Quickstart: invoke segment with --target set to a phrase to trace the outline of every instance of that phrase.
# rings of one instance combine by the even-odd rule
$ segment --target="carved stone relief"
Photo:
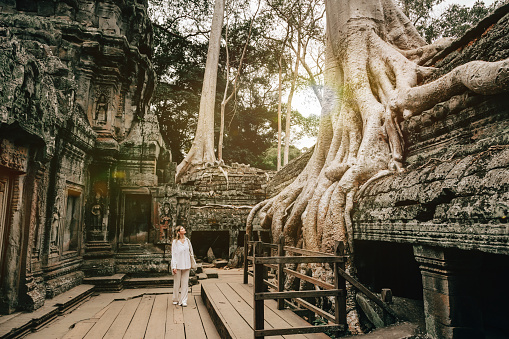
[[[176,213],[177,203],[175,198],[171,198],[169,199],[165,199],[159,202],[159,225],[157,226],[156,243],[170,243],[172,239],[172,231],[176,224]]]
[[[6,139],[2,139],[0,143],[0,165],[4,166],[11,169],[19,171],[26,172],[27,168],[28,156],[28,149],[25,147],[15,145],[10,141]]]

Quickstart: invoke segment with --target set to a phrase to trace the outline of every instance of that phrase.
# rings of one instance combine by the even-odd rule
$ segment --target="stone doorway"
[[[415,261],[413,253],[413,248],[411,244],[403,244],[373,241],[355,241],[355,258],[358,277],[363,284],[370,287],[375,292],[380,293],[382,288],[390,288],[395,296],[407,298],[415,300],[422,300],[422,279],[419,264]]]
[[[63,232],[63,242],[62,246],[63,252],[73,251],[77,251],[79,246],[79,237],[81,217],[81,204],[80,200],[81,196],[81,192],[74,190],[68,190],[66,213],[65,226]]]
[[[509,324],[506,319],[509,319],[509,293],[507,289],[509,285],[509,257],[504,255],[481,253],[481,262],[479,276],[481,277],[480,282],[480,286],[474,289],[481,295],[482,320],[485,334],[485,339],[492,339],[509,338]],[[457,305],[459,308],[463,305]]]
[[[197,257],[206,257],[208,249],[211,247],[213,251],[216,258],[221,258],[227,260],[229,257],[229,251],[230,231],[193,231],[191,238],[193,249]]]
[[[151,225],[151,195],[133,194],[127,194],[125,197],[125,213],[123,235],[122,240],[124,244],[146,244],[149,242],[149,238]]]
[[[3,282],[4,268],[5,256],[4,254],[6,250],[8,232],[9,230],[8,223],[8,219],[9,203],[11,192],[12,180],[7,170],[0,169],[0,275]]]

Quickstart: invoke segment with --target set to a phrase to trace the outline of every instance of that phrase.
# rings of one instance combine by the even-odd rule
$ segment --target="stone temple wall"
[[[363,242],[364,248],[375,247],[378,242],[413,246],[413,255],[421,273],[426,331],[431,338],[489,338],[495,336],[509,336],[509,328],[502,319],[509,317],[509,312],[505,306],[509,301],[506,287],[509,282],[509,230],[507,223],[509,212],[509,101],[506,94],[483,96],[468,91],[404,122],[402,128],[408,147],[406,172],[380,179],[365,190],[352,213],[355,240]],[[471,60],[497,61],[509,58],[509,5],[505,4],[428,64],[440,68],[437,77]],[[373,262],[372,267],[383,266],[383,259],[368,258],[363,261]]]
[[[266,185],[272,173],[241,164],[226,165],[216,163],[203,166],[184,176],[179,186],[171,185],[160,189],[155,195],[157,203],[155,207],[159,214],[155,224],[163,224],[165,219],[165,210],[174,211],[170,224],[174,227],[178,225],[186,227],[187,231],[187,236],[191,238],[197,256],[204,256],[209,248],[212,247],[217,257],[229,258],[237,248],[239,239],[244,233],[247,216],[252,207],[266,198]]]
[[[407,170],[399,174],[383,178],[368,187],[359,199],[353,217],[355,224],[355,238],[361,240],[377,240],[417,243],[468,250],[479,250],[494,253],[509,255],[509,235],[506,224],[509,211],[509,105],[506,94],[484,96],[466,92],[436,106],[404,122],[402,128],[407,144]],[[498,61],[509,57],[509,6],[505,5],[465,37],[456,41],[452,47],[437,57],[433,64],[440,69],[439,75],[472,60]]]
[[[150,188],[169,180],[172,164],[161,138],[156,118],[148,112],[148,106],[155,84],[155,75],[151,65],[152,27],[147,15],[147,0],[90,1],[86,0],[49,1],[43,0],[5,0],[0,3],[0,240],[0,313],[10,313],[17,309],[31,310],[40,307],[44,301],[81,283],[85,275],[106,275],[115,273],[115,254],[123,244],[126,206],[135,206],[149,217],[150,213],[139,196],[150,195]],[[137,220],[136,224],[129,224],[131,240],[138,234],[148,234],[148,220]]]
[[[148,109],[156,79],[152,66],[152,27],[147,15],[147,0],[2,0],[0,4],[0,240],[0,313],[10,313],[20,309],[33,310],[43,305],[45,301],[80,284],[85,279],[101,276],[167,275],[171,254],[172,231],[176,225],[186,226],[199,254],[215,247],[218,255],[227,257],[235,250],[250,208],[265,197],[266,172],[241,165],[208,165],[189,174],[179,186],[174,183],[175,165],[162,139],[157,119]],[[222,239],[209,242],[211,236]]]

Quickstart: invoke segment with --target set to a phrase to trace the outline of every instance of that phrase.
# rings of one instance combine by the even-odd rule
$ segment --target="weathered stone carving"
[[[0,146],[0,165],[15,170],[26,172],[27,168],[28,156],[28,151],[26,147],[20,147],[15,146],[12,142],[7,139],[2,139]]]
[[[108,274],[114,272],[113,249],[118,245],[113,242],[120,228],[117,207],[121,178],[110,174],[131,171],[134,184],[157,185],[156,169],[159,155],[166,152],[160,136],[155,129],[144,145],[145,129],[135,133],[131,144],[119,146],[145,116],[155,83],[151,62],[152,27],[147,17],[145,1],[123,0],[114,2],[81,0],[60,2],[9,1],[0,7],[0,173],[8,172],[13,184],[9,185],[10,211],[5,235],[8,239],[6,257],[2,257],[2,275],[0,279],[0,312],[11,312],[17,308],[33,309],[42,305],[45,297],[52,297],[80,283],[85,274]],[[95,202],[96,182],[102,185],[99,203]],[[133,168],[138,161],[143,161],[143,176]],[[116,172],[121,156],[127,166]],[[82,211],[85,218],[75,218],[72,211]],[[79,198],[68,197],[70,188]],[[81,206],[68,207],[75,203]]]
[[[50,247],[52,251],[58,252],[58,244],[59,238],[61,217],[60,210],[60,201],[58,196],[53,207],[52,216],[51,226]]]
[[[96,111],[94,119],[98,124],[104,124],[107,122],[108,102],[105,95],[101,92],[97,101],[96,106]]]
[[[171,243],[173,237],[172,235],[172,231],[175,226],[174,208],[173,208],[169,201],[164,201],[161,208],[161,213],[159,217],[159,221],[158,238],[155,242],[162,243]]]

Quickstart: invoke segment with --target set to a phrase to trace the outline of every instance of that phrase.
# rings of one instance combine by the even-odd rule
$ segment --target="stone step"
[[[166,275],[168,276],[153,277],[131,278],[127,278],[124,283],[124,288],[134,288],[157,287],[173,287],[173,282],[174,280],[172,275]]]
[[[124,281],[127,277],[126,274],[115,274],[110,276],[91,277],[83,279],[83,283],[88,284],[95,285],[97,291],[120,292],[124,287]]]
[[[228,261],[224,260],[217,260],[217,259],[213,261],[214,267],[219,268],[225,267],[228,263]]]
[[[84,282],[84,283],[80,285],[75,287],[70,290],[55,297],[53,300],[58,308],[60,313],[63,313],[75,305],[79,303],[96,291],[94,284],[88,284]]]
[[[417,324],[408,322],[402,322],[385,327],[376,329],[370,333],[359,335],[343,337],[343,339],[349,338],[356,339],[378,339],[382,338],[401,339],[413,338],[417,335],[419,331],[419,327]]]
[[[208,279],[209,278],[218,278],[218,272],[215,270],[205,270],[204,272]]]
[[[33,312],[25,312],[19,313],[10,320],[0,324],[0,338],[19,338],[42,327],[53,320],[59,315],[63,313],[72,307],[78,304],[90,296],[94,290],[94,285],[80,285],[51,299],[47,299],[43,306]]]
[[[208,278],[206,274],[204,273],[201,273],[197,274],[198,281],[199,280],[203,280]]]

